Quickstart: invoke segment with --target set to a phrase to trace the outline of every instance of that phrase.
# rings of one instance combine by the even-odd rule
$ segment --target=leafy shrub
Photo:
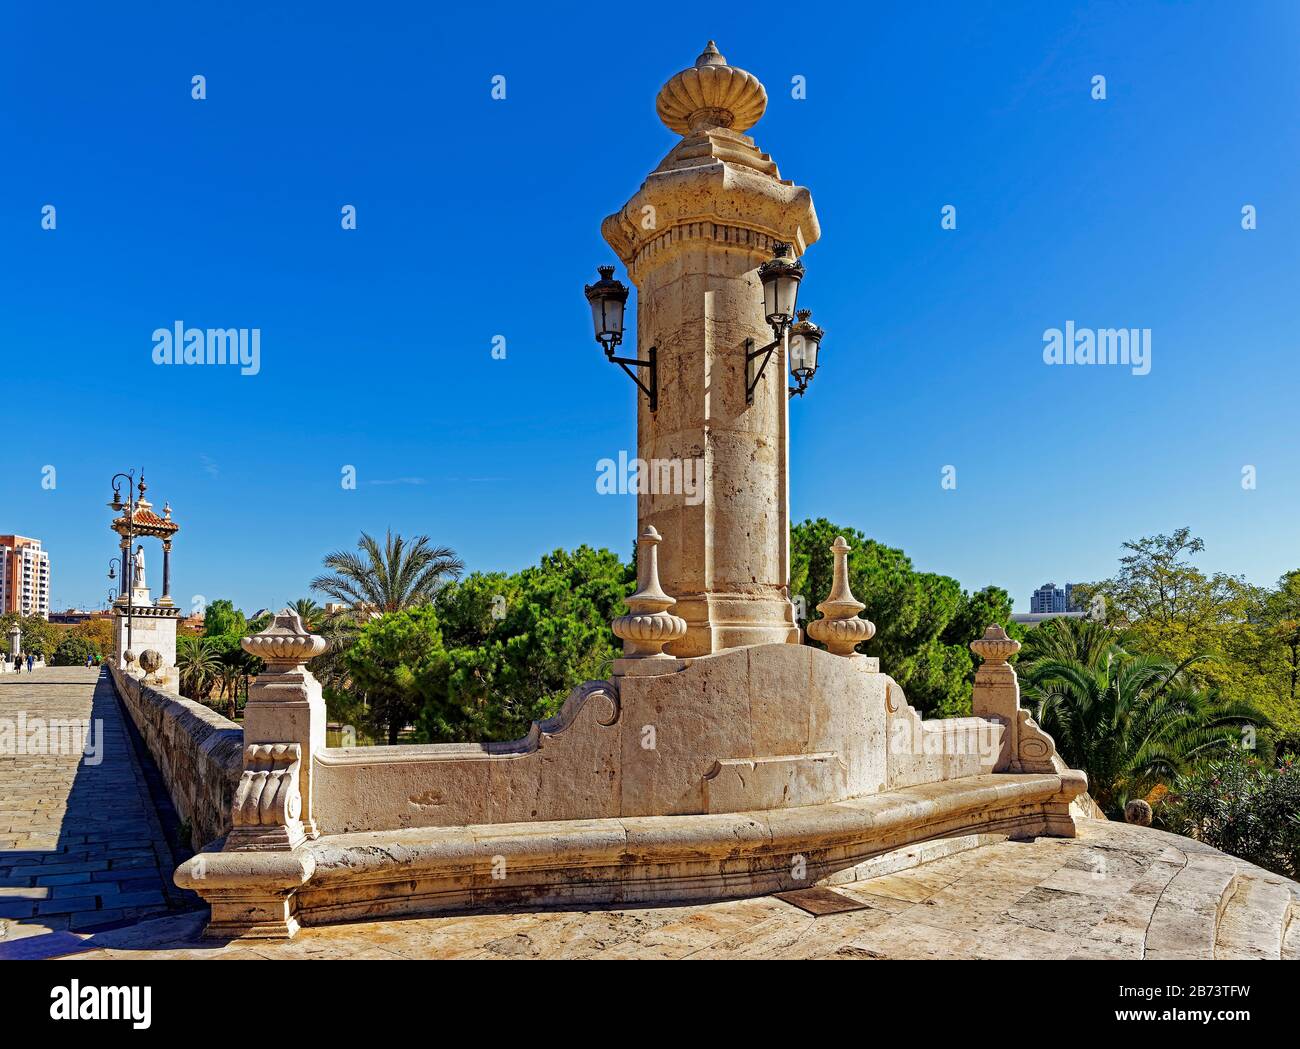
[[[1169,828],[1284,876],[1295,878],[1300,874],[1300,763],[1293,754],[1285,756],[1274,766],[1236,749],[1220,759],[1204,761],[1187,774],[1176,779],[1170,794],[1160,808],[1162,821]]]

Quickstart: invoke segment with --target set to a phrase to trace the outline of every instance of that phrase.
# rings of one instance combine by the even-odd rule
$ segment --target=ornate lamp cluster
[[[746,339],[746,404],[752,404],[755,390],[772,355],[778,348],[785,347],[791,377],[795,384],[789,388],[789,396],[803,395],[817,370],[820,344],[825,331],[810,320],[811,310],[797,310],[798,289],[805,273],[804,265],[790,257],[792,246],[784,241],[774,244],[774,256],[758,268],[763,290],[765,319],[772,329],[774,340],[757,349],[752,338]],[[620,366],[646,395],[652,412],[658,408],[657,347],[650,347],[645,359],[614,356],[614,351],[622,342],[625,329],[625,307],[629,292],[627,286],[614,278],[614,265],[598,266],[600,280],[583,288],[592,313],[595,339],[605,351],[607,360]],[[638,373],[642,368],[648,372],[644,382]]]
[[[774,245],[774,257],[758,268],[763,288],[765,317],[774,334],[773,342],[756,349],[752,339],[746,339],[746,401],[752,405],[754,391],[774,351],[783,344],[786,349],[790,374],[795,383],[789,390],[790,397],[803,394],[817,369],[819,348],[825,331],[810,321],[811,310],[797,310],[798,291],[806,270],[800,262],[790,257],[792,245],[780,241]]]

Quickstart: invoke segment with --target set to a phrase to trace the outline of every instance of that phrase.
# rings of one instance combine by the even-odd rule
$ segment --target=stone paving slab
[[[0,678],[0,743],[9,730],[9,741],[0,751],[0,958],[11,956],[15,940],[33,940],[21,949],[26,957],[38,952],[38,941],[59,932],[92,930],[168,914],[177,894],[171,884],[172,860],[128,734],[125,716],[107,674],[81,668],[49,668]],[[83,755],[79,737],[48,732],[52,719],[90,721],[97,726],[91,738],[99,742],[99,757]],[[38,721],[46,726],[44,745],[36,731]],[[67,942],[57,937],[50,949]]]

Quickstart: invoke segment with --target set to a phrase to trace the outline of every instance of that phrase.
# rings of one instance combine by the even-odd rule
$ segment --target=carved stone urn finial
[[[1009,637],[1002,625],[994,624],[987,627],[983,637],[969,643],[969,648],[990,667],[999,667],[1007,664],[1008,659],[1020,650],[1021,643]]]
[[[853,656],[857,645],[870,639],[876,633],[874,624],[857,616],[866,607],[852,595],[848,581],[847,558],[850,548],[844,537],[839,536],[830,548],[834,558],[832,590],[828,598],[817,606],[824,617],[808,624],[807,631],[810,637],[823,643],[833,655]]]
[[[768,100],[762,82],[747,71],[728,65],[713,41],[709,41],[693,66],[676,74],[660,90],[656,105],[658,116],[671,130],[684,136],[714,128],[724,128],[740,133],[753,126],[763,115]]]
[[[668,659],[672,657],[662,651],[664,646],[685,636],[687,628],[686,620],[667,612],[677,601],[662,591],[658,573],[657,546],[663,539],[653,526],[647,526],[637,542],[637,591],[626,599],[631,613],[614,619],[611,624],[614,634],[624,641],[623,658],[645,658]]]
[[[258,634],[241,639],[241,647],[247,652],[262,659],[270,670],[282,671],[300,666],[308,660],[325,652],[328,643],[321,637],[310,633],[303,625],[298,613],[286,607],[276,614],[271,624]]]

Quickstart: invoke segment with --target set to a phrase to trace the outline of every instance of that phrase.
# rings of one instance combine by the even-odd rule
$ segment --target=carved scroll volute
[[[853,656],[857,645],[873,638],[875,631],[874,624],[857,616],[866,607],[852,595],[848,581],[847,558],[850,548],[844,537],[839,536],[830,548],[834,559],[832,590],[828,598],[817,606],[823,617],[810,623],[806,629],[809,636],[825,645],[828,651],[835,655]]]
[[[227,843],[227,849],[291,849],[304,840],[305,833],[301,818],[302,804],[300,782],[302,748],[298,743],[249,744],[244,750],[244,769],[233,799],[232,812],[233,827]]]

